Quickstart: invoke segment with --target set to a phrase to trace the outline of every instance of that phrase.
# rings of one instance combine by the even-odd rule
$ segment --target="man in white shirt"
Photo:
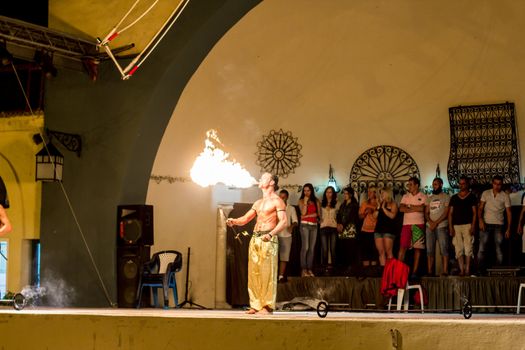
[[[504,235],[507,240],[510,236],[511,218],[511,204],[509,195],[502,190],[503,178],[499,175],[493,177],[492,184],[492,189],[487,190],[482,193],[478,210],[478,214],[480,231],[478,257],[479,270],[482,274],[487,269],[486,254],[489,240],[493,238],[495,247],[497,264],[500,265],[503,263],[503,255],[502,248],[504,221],[504,213],[506,213],[507,219],[507,228]]]
[[[522,209],[520,213],[518,224],[518,233],[521,237],[523,235],[524,231],[525,224],[524,220],[525,214],[525,192],[522,196],[522,201],[521,206],[522,204]],[[525,253],[525,239],[522,238],[522,253]]]
[[[289,192],[284,189],[279,192],[279,197],[283,200],[286,205],[286,214],[288,219],[287,226],[278,234],[279,246],[279,260],[280,258],[279,269],[278,282],[286,282],[286,267],[289,260],[292,242],[292,233],[294,229],[298,224],[298,220],[296,210],[293,206],[288,204]]]
[[[432,194],[427,198],[425,210],[425,216],[427,224],[426,231],[427,263],[427,271],[429,276],[434,276],[434,266],[436,241],[439,243],[443,269],[442,276],[448,276],[448,258],[449,243],[448,220],[449,203],[450,199],[449,195],[443,192],[443,182],[441,178],[435,178],[432,183]]]

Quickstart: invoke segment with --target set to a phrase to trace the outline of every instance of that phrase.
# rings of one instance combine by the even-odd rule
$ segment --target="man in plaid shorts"
[[[422,250],[425,250],[425,219],[424,215],[425,209],[425,205],[427,198],[423,193],[419,191],[420,185],[420,180],[416,177],[411,177],[408,181],[408,192],[402,198],[399,211],[404,213],[403,222],[401,233],[400,248],[398,258],[400,261],[404,261],[406,252],[409,248],[414,248],[414,261],[411,278],[417,277],[416,275]],[[417,240],[413,240],[413,235],[419,236]]]

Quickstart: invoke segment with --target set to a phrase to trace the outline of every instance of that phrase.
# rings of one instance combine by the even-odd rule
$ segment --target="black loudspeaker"
[[[117,247],[117,297],[118,307],[123,308],[132,308],[136,307],[137,297],[137,293],[140,275],[142,265],[150,259],[150,246],[134,246],[130,245]],[[149,293],[146,297],[149,298]]]
[[[154,244],[153,225],[153,206],[149,205],[119,205],[117,209],[117,246],[136,245],[145,245],[149,246]]]

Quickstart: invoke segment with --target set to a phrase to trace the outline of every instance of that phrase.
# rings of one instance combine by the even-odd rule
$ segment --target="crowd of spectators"
[[[280,255],[279,282],[286,281],[287,265],[293,240],[300,240],[300,276],[306,278],[317,274],[328,275],[338,274],[363,276],[373,271],[379,274],[388,259],[397,258],[410,264],[412,277],[427,276],[436,276],[436,254],[439,249],[440,275],[445,277],[452,273],[461,276],[483,275],[490,266],[503,264],[502,242],[510,237],[512,220],[510,196],[502,189],[503,177],[495,176],[492,180],[492,187],[480,193],[471,192],[468,177],[461,177],[459,181],[459,191],[451,196],[443,191],[443,181],[438,177],[433,180],[431,193],[424,194],[420,189],[420,180],[416,177],[409,178],[405,192],[397,201],[391,188],[367,188],[367,194],[360,202],[352,187],[343,188],[340,200],[334,187],[328,186],[319,200],[316,196],[314,186],[308,182],[303,187],[296,207],[288,203],[289,194],[285,189],[280,192],[281,198],[287,203],[288,227],[279,235]],[[518,219],[518,233],[523,233],[522,222],[525,211],[525,205]],[[426,265],[421,261],[426,255]]]

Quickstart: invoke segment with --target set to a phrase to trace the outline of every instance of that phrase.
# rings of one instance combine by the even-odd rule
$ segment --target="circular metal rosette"
[[[356,190],[363,191],[372,186],[379,188],[399,188],[404,187],[409,178],[413,176],[420,177],[419,169],[414,159],[406,152],[398,147],[386,145],[372,147],[360,155],[354,163],[349,178],[351,186]]]
[[[297,142],[297,138],[293,136],[291,132],[280,129],[279,131],[271,130],[269,134],[263,136],[262,140],[257,143],[258,150],[256,154],[257,156],[257,164],[261,167],[262,171],[265,171],[277,176],[285,178],[290,174],[295,172],[295,170],[300,164],[301,152],[302,146]]]

